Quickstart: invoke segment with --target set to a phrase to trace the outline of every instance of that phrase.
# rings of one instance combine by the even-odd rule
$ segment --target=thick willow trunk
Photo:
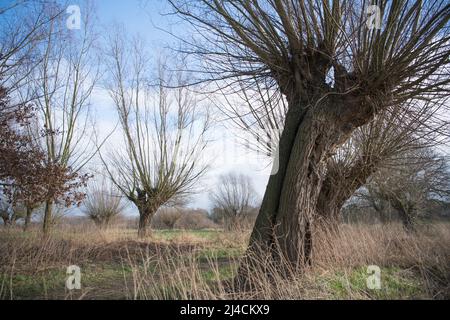
[[[344,177],[340,177],[339,173],[333,171],[333,169],[328,168],[327,175],[323,182],[318,199],[316,209],[317,219],[319,220],[320,226],[326,230],[333,231],[337,231],[340,221],[340,216],[341,210],[351,191]]]
[[[410,233],[411,232],[415,232],[415,224],[414,219],[412,214],[409,214],[405,212],[402,212],[401,215],[403,226],[406,231]]]
[[[269,255],[273,255],[276,247],[276,242],[274,236],[274,226],[276,222],[277,214],[282,190],[291,152],[298,130],[298,126],[305,114],[305,112],[300,105],[294,106],[289,109],[286,116],[284,129],[281,136],[277,152],[277,158],[274,162],[274,166],[272,174],[269,179],[261,206],[259,213],[257,218],[250,238],[249,247],[247,251],[247,257],[260,254]],[[246,278],[246,267],[253,267],[248,263],[254,259],[250,258],[249,261],[245,261],[243,265],[245,268],[241,268],[240,272],[243,278]]]
[[[274,230],[276,241],[283,259],[289,263],[289,269],[296,272],[311,263],[312,241],[314,222],[317,204],[325,173],[327,156],[339,139],[339,132],[334,126],[332,119],[328,118],[329,114],[312,113],[307,114],[300,125],[295,142],[292,149],[281,194],[279,206],[274,225]]]
[[[332,192],[324,193],[323,186],[317,203],[316,210],[316,216],[318,220],[318,225],[325,231],[337,232],[339,230],[339,226],[342,220],[341,217],[341,211],[343,206],[345,202],[348,198],[339,197],[333,189],[329,190]]]
[[[149,236],[150,232],[149,226],[151,222],[151,220],[154,215],[156,211],[157,210],[143,208],[139,208],[139,216],[138,233],[138,237],[140,238],[144,238],[148,236]]]
[[[330,134],[329,127],[323,124],[311,113],[300,117],[300,123],[297,129],[286,122],[285,131],[280,139],[279,158],[279,171],[270,178],[259,214],[250,240],[250,244],[247,256],[265,254],[270,253],[272,261],[278,261],[287,274],[300,270],[311,262],[311,258],[313,227],[313,220],[317,202],[322,183],[325,166],[324,157],[335,140]],[[260,259],[267,261],[267,256]],[[259,268],[264,266],[249,266]]]
[[[338,162],[330,161],[327,167],[327,173],[322,185],[316,208],[317,216],[320,221],[320,226],[330,231],[337,231],[341,220],[341,211],[346,201],[350,199],[355,192],[366,183],[367,179],[373,174],[378,164],[378,159],[361,155],[360,159],[353,164],[352,167],[345,168]]]
[[[8,227],[10,225],[10,221],[9,217],[3,216],[2,219],[3,219],[4,227]]]
[[[316,104],[314,108],[304,108],[302,104],[295,106],[290,104],[286,119],[284,131],[280,139],[279,154],[279,168],[277,173],[270,177],[260,211],[250,241],[246,257],[252,256],[259,256],[269,253],[275,261],[283,259],[283,264],[287,264],[288,269],[295,272],[302,269],[311,262],[311,253],[315,223],[314,219],[318,200],[324,177],[327,160],[337,147],[346,141],[353,130],[369,121],[374,111],[361,105],[357,108],[352,108],[353,104],[331,98],[322,100],[320,105]],[[253,259],[245,259],[242,273],[245,278],[245,272],[254,267],[255,261],[248,267],[248,261]]]
[[[406,232],[415,232],[415,222],[417,211],[416,207],[412,204],[403,202],[399,199],[394,197],[388,197],[387,199],[392,207],[392,208],[396,210]]]

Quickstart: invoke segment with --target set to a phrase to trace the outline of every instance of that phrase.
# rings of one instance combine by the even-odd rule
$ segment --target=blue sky
[[[144,38],[149,45],[150,50],[154,51],[156,56],[158,52],[169,47],[174,47],[179,41],[163,30],[168,30],[178,35],[182,32],[189,30],[172,16],[163,15],[171,10],[166,0],[96,0],[95,4],[98,18],[102,30],[108,30],[108,26],[115,24],[123,25],[131,36],[138,35]],[[232,171],[247,174],[252,178],[256,190],[262,198],[269,175],[270,168],[247,151],[243,149],[232,134],[219,123],[214,130],[216,140],[211,147],[214,161],[208,174],[200,183],[205,186],[204,191],[193,197],[190,206],[210,209],[209,192],[214,186],[219,175]],[[104,97],[95,97],[97,113],[105,115],[105,112],[98,112],[98,110],[113,110]],[[113,120],[109,118],[98,117],[105,127],[113,127]]]
[[[179,41],[163,30],[167,30],[182,37],[182,33],[189,33],[189,28],[184,25],[173,16],[162,15],[171,11],[170,7],[166,0],[92,0],[98,20],[97,30],[100,34],[100,39],[104,37],[114,24],[124,27],[131,37],[138,35],[144,39],[148,45],[150,52],[154,53],[155,59],[164,51],[171,47],[177,47]],[[267,165],[267,161],[262,161],[254,156],[250,151],[244,150],[230,130],[225,128],[223,124],[217,124],[214,129],[214,135],[215,141],[212,145],[208,155],[214,159],[207,175],[200,183],[204,187],[202,192],[193,197],[190,206],[207,209],[211,208],[209,192],[215,187],[218,176],[232,171],[249,175],[253,181],[256,190],[262,198],[268,180],[270,169]],[[91,101],[93,111],[96,118],[96,126],[101,135],[105,136],[110,133],[117,123],[114,106],[105,89],[99,84],[99,89],[94,91]],[[65,5],[79,5],[82,11],[85,0],[56,0]],[[117,133],[110,142],[115,147],[122,137]],[[9,0],[0,0],[3,6]],[[91,167],[98,166],[94,162]]]
[[[167,33],[158,29],[170,30],[173,26],[172,19],[161,14],[167,13],[169,9],[167,1],[163,0],[97,0],[95,3],[97,7],[97,14],[101,23],[107,25],[113,23],[119,23],[125,25],[127,30],[133,34],[138,34],[143,37],[153,46],[164,46],[171,43]]]

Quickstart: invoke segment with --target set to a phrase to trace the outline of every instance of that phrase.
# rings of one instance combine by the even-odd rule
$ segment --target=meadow
[[[250,231],[228,232],[213,229],[196,231],[182,230],[155,230],[147,239],[138,239],[136,230],[117,226],[102,231],[88,223],[80,225],[58,227],[50,237],[44,239],[37,228],[24,232],[18,228],[0,228],[0,299],[250,299],[450,299],[450,223],[434,223],[420,226],[416,233],[406,233],[400,224],[392,223],[388,225],[343,224],[337,232],[317,232],[314,243],[313,262],[302,275],[293,275],[288,281],[272,270],[270,280],[263,271],[251,273],[252,289],[242,290],[235,287],[232,280],[236,274],[241,257],[245,251]],[[81,271],[81,289],[70,290],[66,288],[67,268],[72,265],[79,266]],[[369,289],[367,285],[368,269],[373,264],[381,269],[381,288]]]

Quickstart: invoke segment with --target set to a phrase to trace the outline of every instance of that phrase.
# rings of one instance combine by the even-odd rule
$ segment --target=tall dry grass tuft
[[[415,279],[412,284],[406,282],[403,295],[392,298],[450,298],[450,229],[448,224],[438,224],[422,228],[415,234],[406,233],[400,224],[387,225],[343,225],[336,231],[318,230],[315,235],[313,265],[301,273],[290,268],[281,256],[276,264],[261,255],[246,257],[253,262],[247,274],[249,289],[242,291],[241,286],[232,281],[237,272],[240,261],[234,257],[210,258],[205,261],[196,259],[194,254],[174,253],[174,256],[183,256],[183,259],[175,259],[171,256],[158,256],[146,257],[143,271],[139,262],[132,262],[134,284],[133,298],[144,299],[270,299],[326,299],[345,298],[356,299],[385,298],[394,293],[384,292],[385,296],[371,292],[364,287],[353,289],[351,283],[355,278],[365,285],[366,268],[374,264],[387,272],[386,281],[394,281],[392,286],[402,286],[390,273],[409,277],[405,280]],[[329,285],[337,282],[347,284],[340,297]],[[225,278],[221,271],[225,260],[230,268],[230,272]],[[410,292],[408,286],[420,286],[418,292]],[[205,269],[210,271],[209,278],[204,275]],[[242,235],[243,239],[248,237],[247,233]]]
[[[450,225],[446,223],[437,223],[433,224],[420,226],[417,231],[413,233],[405,231],[401,224],[377,225],[342,225],[337,232],[316,232],[314,252],[315,269],[325,272],[329,270],[348,270],[369,265],[375,265],[388,268],[393,267],[410,270],[420,274],[421,279],[425,281],[425,286],[431,296],[450,296]]]
[[[450,225],[444,223],[422,226],[416,233],[409,233],[405,231],[401,224],[377,225],[343,225],[336,231],[318,231],[315,236],[314,259],[316,265],[323,268],[366,265],[370,263],[382,266],[389,265],[410,266],[419,262],[426,264],[442,262],[449,258],[450,248]]]
[[[169,300],[176,299],[198,299],[202,300],[207,299],[222,299],[226,298],[226,293],[222,285],[221,275],[219,270],[220,262],[216,259],[212,258],[208,258],[204,261],[199,261],[198,256],[194,251],[181,247],[175,247],[165,254],[160,252],[156,252],[151,255],[145,254],[141,255],[140,260],[135,256],[129,255],[127,261],[132,270],[132,279],[133,286],[128,288],[127,297],[133,299]],[[211,272],[211,278],[215,280],[218,286],[212,285],[212,281],[205,278],[205,271]]]

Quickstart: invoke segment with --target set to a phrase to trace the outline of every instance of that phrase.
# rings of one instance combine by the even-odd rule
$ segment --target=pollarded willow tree
[[[373,174],[367,184],[357,193],[356,197],[371,205],[377,212],[381,209],[386,208],[386,204],[397,212],[402,223],[406,231],[410,232],[415,230],[418,218],[426,216],[428,212],[430,204],[434,202],[438,202],[448,198],[450,194],[450,185],[449,181],[450,175],[447,159],[433,150],[428,148],[423,148],[416,150],[409,150],[405,152],[404,156],[396,160],[397,163],[395,167],[383,167]]]
[[[389,107],[386,112],[378,115],[370,122],[354,131],[350,139],[337,150],[336,154],[327,161],[327,171],[320,192],[316,209],[318,217],[329,227],[336,229],[340,220],[340,214],[344,205],[355,193],[359,188],[363,187],[372,175],[380,170],[393,170],[402,164],[401,159],[408,158],[408,154],[412,152],[418,152],[442,145],[448,141],[449,121],[442,117],[443,112],[447,111],[445,104],[416,101],[412,101],[398,106]]]
[[[443,98],[436,101],[411,100],[398,106],[391,106],[384,112],[374,117],[369,123],[356,129],[346,143],[339,147],[327,161],[325,174],[316,206],[316,218],[321,221],[320,225],[332,230],[338,230],[342,207],[355,193],[358,189],[365,185],[371,175],[381,169],[386,170],[393,169],[400,164],[399,160],[409,152],[438,147],[448,142],[450,122],[444,115],[448,110],[447,99]],[[236,134],[244,145],[273,161],[286,113],[286,101],[280,95],[272,95],[262,87],[256,85],[256,90],[243,88],[230,97],[225,97],[224,102],[217,99],[213,101],[230,121],[232,128],[237,128]]]
[[[374,1],[310,1],[272,0],[250,1],[243,0],[229,1],[218,0],[184,1],[170,0],[175,12],[193,26],[198,32],[188,44],[191,52],[205,61],[207,78],[215,80],[231,79],[247,86],[253,86],[256,80],[271,84],[270,88],[284,95],[288,107],[279,144],[278,171],[269,180],[260,212],[251,237],[249,250],[262,250],[277,257],[276,247],[295,270],[310,262],[315,210],[326,170],[326,163],[338,147],[347,141],[355,129],[370,122],[375,116],[384,113],[390,107],[415,98],[431,99],[448,93],[449,32],[450,5],[445,1]],[[367,8],[371,3],[379,7],[379,26],[369,14]],[[334,84],[328,83],[331,73]]]
[[[148,80],[150,61],[145,49],[145,45],[141,40],[130,41],[118,32],[109,41],[110,83],[107,88],[113,100],[118,115],[125,148],[117,148],[102,158],[111,179],[119,189],[139,210],[139,222],[138,235],[144,238],[147,234],[147,228],[158,209],[165,205],[176,204],[196,191],[199,180],[208,169],[207,162],[202,156],[208,142],[207,132],[210,125],[207,109],[202,110],[201,106],[185,85],[188,76],[182,73],[170,74],[162,62],[158,66],[158,85],[151,85]]]

